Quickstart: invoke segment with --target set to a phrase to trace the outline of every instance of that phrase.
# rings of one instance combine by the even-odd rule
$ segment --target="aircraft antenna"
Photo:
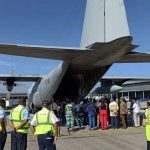
[[[106,15],[106,1],[104,0],[104,42],[106,42],[106,17],[105,19]]]

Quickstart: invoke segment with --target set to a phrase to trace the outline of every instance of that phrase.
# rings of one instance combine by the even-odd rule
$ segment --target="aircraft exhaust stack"
[[[83,27],[80,47],[83,48],[84,48],[96,42],[108,42],[117,39],[121,37],[129,36],[130,35],[128,25],[126,13],[124,4],[124,0],[87,0],[84,22]]]

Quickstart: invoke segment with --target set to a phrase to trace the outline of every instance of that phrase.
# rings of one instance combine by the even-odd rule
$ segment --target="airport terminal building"
[[[138,99],[145,100],[149,100],[150,98],[150,82],[149,80],[145,80],[141,81],[142,80],[137,81],[134,80],[130,81],[132,80],[128,81],[127,81],[123,83],[120,87],[121,87],[121,90],[114,92],[110,92],[110,87],[99,88],[96,92],[96,89],[93,93],[89,93],[88,96],[89,97],[94,97],[92,96],[96,97],[95,96],[100,98],[101,96],[112,97],[116,98],[125,97],[127,101],[128,100],[134,98],[132,97],[137,97]],[[103,90],[104,89],[106,90]]]
[[[133,82],[129,82],[131,83],[127,83],[122,86],[123,88],[122,90],[115,94],[117,94],[117,97],[123,97],[121,96],[125,97],[128,97],[130,99],[134,97],[136,97],[143,100],[150,99],[150,82],[138,82],[140,83],[136,82],[135,83]]]

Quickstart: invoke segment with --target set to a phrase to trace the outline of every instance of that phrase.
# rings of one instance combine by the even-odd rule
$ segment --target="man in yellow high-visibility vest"
[[[145,123],[144,123],[146,126],[146,131],[147,145],[147,150],[150,150],[150,101],[148,101],[147,104],[147,109],[145,110],[145,114],[144,118],[145,122],[144,120]]]
[[[47,101],[43,101],[42,106],[42,110],[36,113],[33,118],[31,122],[31,123],[30,127],[32,132],[36,135],[39,147],[39,150],[46,150],[44,149],[51,150],[56,150],[56,146],[55,145],[57,140],[58,134],[58,120],[53,111],[48,110],[49,104],[49,102]]]
[[[24,97],[19,99],[19,105],[13,109],[12,110],[9,117],[9,124],[12,129],[11,138],[11,150],[26,150],[27,148],[27,137],[28,129],[29,125],[28,122],[30,119],[29,112],[27,108],[25,107],[26,105],[26,97],[25,99]]]
[[[7,136],[6,129],[7,119],[6,121],[6,116],[4,108],[5,108],[6,104],[5,100],[1,99],[0,100],[0,150],[3,150],[4,148]]]

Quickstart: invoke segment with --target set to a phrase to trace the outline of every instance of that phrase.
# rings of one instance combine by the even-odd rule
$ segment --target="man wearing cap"
[[[57,140],[58,134],[58,124],[57,126],[58,120],[53,111],[48,110],[49,104],[49,102],[47,101],[43,101],[42,106],[42,110],[36,113],[33,118],[31,122],[31,123],[30,127],[32,132],[36,135],[39,147],[39,150],[46,150],[44,149],[51,150],[56,150],[56,146],[55,145]]]
[[[11,150],[26,150],[27,148],[27,137],[28,129],[29,125],[28,122],[30,119],[29,112],[27,108],[26,110],[26,98],[20,98],[19,101],[19,105],[13,109],[12,110],[9,117],[9,124],[12,129],[11,138]]]
[[[5,108],[6,104],[5,100],[1,99],[0,100],[0,150],[3,150],[4,148],[7,136],[6,129],[6,122],[7,124],[6,116],[4,108]]]

